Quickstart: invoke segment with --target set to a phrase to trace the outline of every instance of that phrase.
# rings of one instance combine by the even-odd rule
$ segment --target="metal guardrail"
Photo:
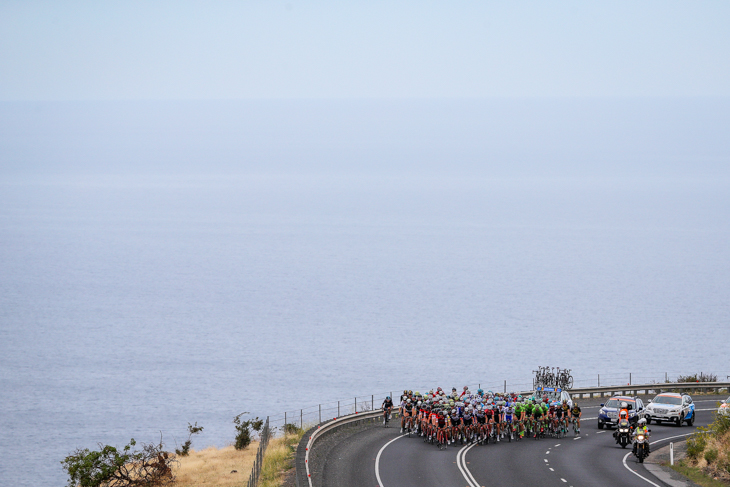
[[[268,416],[262,431],[259,445],[256,456],[248,482],[247,481],[246,487],[257,487],[259,483],[259,480],[263,464],[264,455],[271,436],[271,432],[269,424]]]

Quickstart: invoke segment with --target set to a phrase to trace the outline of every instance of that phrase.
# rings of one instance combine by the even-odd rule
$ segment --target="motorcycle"
[[[632,426],[630,424],[627,420],[623,420],[617,425],[617,429],[614,433],[614,436],[616,443],[621,445],[622,448],[625,448],[631,441]]]
[[[633,453],[637,458],[639,463],[643,463],[644,459],[649,456],[649,448],[648,437],[649,429],[646,434],[642,433],[636,434],[634,440],[634,449]]]

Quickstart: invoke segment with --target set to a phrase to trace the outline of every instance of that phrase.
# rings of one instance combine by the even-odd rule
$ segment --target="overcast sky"
[[[730,1],[685,2],[665,1],[552,2],[420,1],[216,1],[59,1],[1,0],[0,5],[0,100],[228,99],[277,98],[573,96],[730,96]]]

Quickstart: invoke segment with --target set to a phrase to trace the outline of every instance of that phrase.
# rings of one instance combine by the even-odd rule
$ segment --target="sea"
[[[235,435],[233,416],[272,418],[272,425],[317,419],[321,403],[327,420],[339,400],[343,414],[357,397],[361,409],[399,390],[443,387],[528,390],[537,366],[570,368],[578,386],[652,382],[705,371],[725,380],[730,371],[730,100],[706,98],[569,98],[563,99],[145,101],[141,102],[0,102],[0,486],[63,486],[68,480],[60,462],[78,448],[161,441],[171,449],[185,440],[188,422],[205,427],[193,440],[193,448],[231,445]]]

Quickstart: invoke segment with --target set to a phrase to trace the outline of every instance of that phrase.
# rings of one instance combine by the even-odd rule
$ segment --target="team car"
[[[661,393],[651,400],[646,409],[646,414],[647,424],[650,424],[652,420],[659,424],[662,422],[674,422],[677,426],[681,426],[684,421],[692,427],[695,419],[695,406],[690,396],[686,394],[672,393]]]
[[[722,402],[719,407],[717,413],[720,414],[724,416],[730,416],[730,398],[729,396],[726,400],[722,401]]]
[[[625,402],[628,410],[629,420],[632,424],[636,424],[643,417],[645,413],[643,401],[639,397],[623,396],[612,396],[605,404],[601,404],[598,419],[598,429],[603,429],[605,426],[612,427],[617,424],[619,412],[621,409],[621,403]]]

